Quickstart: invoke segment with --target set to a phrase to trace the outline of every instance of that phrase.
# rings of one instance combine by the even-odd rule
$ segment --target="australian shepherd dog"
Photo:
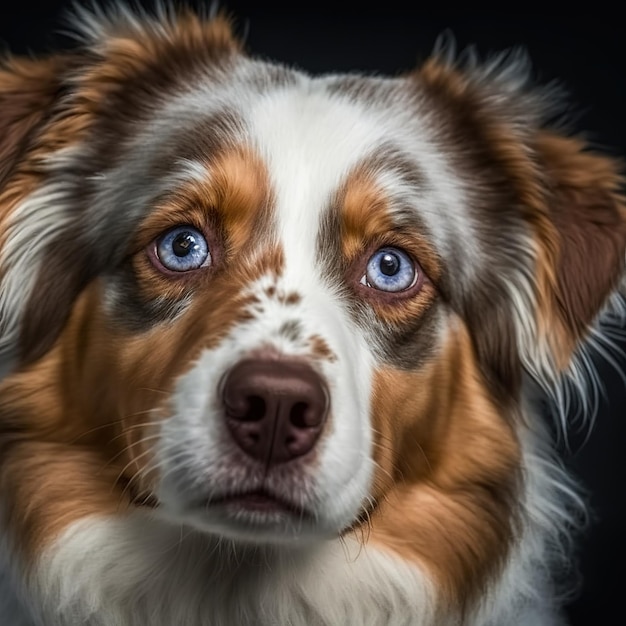
[[[612,331],[624,318],[626,214],[619,163],[563,129],[553,91],[535,86],[522,55],[458,60],[443,46],[415,70],[393,77],[353,74],[315,75],[249,55],[226,15],[160,8],[151,13],[119,8],[76,12],[77,45],[42,58],[5,57],[0,70],[0,365],[0,615],[5,626],[544,626],[562,623],[560,575],[570,560],[570,539],[584,508],[576,485],[557,459],[544,407],[564,420],[576,393],[583,406],[594,378],[590,353],[610,349]]]

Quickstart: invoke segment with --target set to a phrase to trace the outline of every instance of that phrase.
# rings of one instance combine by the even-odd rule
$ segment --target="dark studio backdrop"
[[[406,70],[430,52],[439,33],[450,29],[461,48],[474,43],[482,54],[522,45],[531,55],[537,79],[543,83],[557,78],[571,94],[576,129],[585,131],[590,140],[617,155],[626,156],[626,37],[621,18],[588,4],[584,13],[545,10],[523,13],[488,11],[466,5],[457,11],[444,2],[438,12],[433,3],[413,3],[396,0],[376,0],[372,3],[304,2],[285,4],[275,1],[222,0],[221,6],[231,11],[246,34],[249,51],[315,72],[360,70],[379,73],[395,73]],[[600,365],[607,398],[602,404],[591,435],[587,438],[585,432],[570,432],[569,449],[562,449],[566,464],[571,465],[588,489],[594,517],[589,531],[581,543],[579,558],[584,581],[579,594],[568,609],[573,626],[618,625],[623,618],[623,570],[626,527],[626,512],[622,503],[625,482],[626,390],[620,377],[608,367]],[[1,0],[0,5],[0,44],[17,53],[40,52],[69,44],[55,33],[68,2],[61,0]]]

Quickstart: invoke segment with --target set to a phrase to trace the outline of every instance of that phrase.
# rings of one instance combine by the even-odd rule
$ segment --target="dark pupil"
[[[173,244],[173,251],[176,256],[181,257],[187,256],[196,246],[195,238],[191,232],[185,232],[180,234],[174,239]]]
[[[397,256],[390,253],[386,253],[381,259],[380,264],[380,269],[382,273],[388,276],[392,276],[398,273],[399,267],[399,260]]]

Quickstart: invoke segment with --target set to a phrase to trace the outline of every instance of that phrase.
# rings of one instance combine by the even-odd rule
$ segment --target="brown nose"
[[[262,461],[268,466],[282,463],[303,455],[312,450],[323,428],[328,409],[328,393],[320,376],[304,363],[276,360],[250,359],[242,361],[232,368],[224,382],[223,395],[227,425],[235,441],[249,456]]]

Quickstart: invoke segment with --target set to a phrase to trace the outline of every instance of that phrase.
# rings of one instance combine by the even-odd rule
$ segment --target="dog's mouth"
[[[198,524],[200,528],[207,528],[224,534],[255,541],[261,536],[256,533],[270,532],[269,538],[292,536],[298,536],[305,527],[314,527],[316,518],[312,511],[289,498],[275,494],[264,488],[257,488],[244,491],[237,491],[200,499],[188,506],[187,511]],[[167,508],[162,510],[161,503],[155,495],[145,492],[133,494],[132,501],[135,506],[143,508],[160,509],[167,517]]]
[[[278,515],[284,515],[301,518],[307,518],[311,515],[303,507],[288,499],[271,493],[265,489],[257,489],[248,491],[231,493],[218,496],[206,501],[204,505],[205,509],[218,508],[226,513],[237,514],[252,514],[271,517]]]

